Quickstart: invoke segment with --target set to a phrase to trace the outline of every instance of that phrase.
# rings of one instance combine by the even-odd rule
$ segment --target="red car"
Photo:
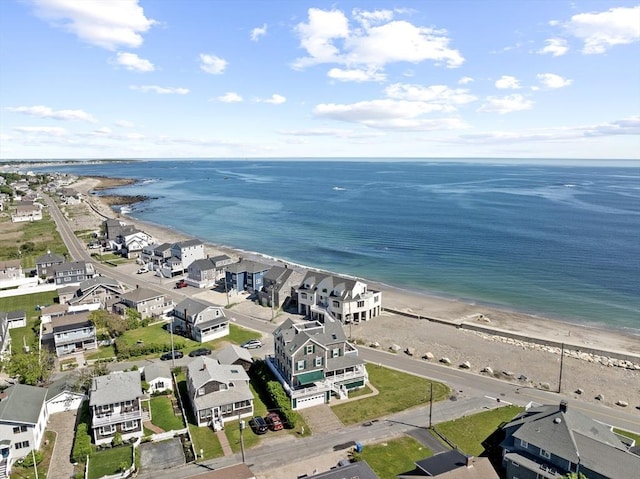
[[[188,286],[188,285],[184,279],[178,281],[175,286],[176,289],[184,288]]]
[[[269,412],[265,418],[266,423],[270,430],[275,431],[282,430],[284,427],[283,423],[282,423],[278,413],[274,412]]]

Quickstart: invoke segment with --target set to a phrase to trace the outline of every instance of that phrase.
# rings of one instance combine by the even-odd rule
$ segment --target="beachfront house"
[[[366,283],[356,279],[343,277],[312,271],[308,271],[297,290],[298,312],[313,320],[324,321],[324,316],[329,316],[343,323],[366,321],[381,314],[382,308],[382,295],[380,291],[369,290]]]
[[[67,262],[53,266],[53,275],[56,285],[67,286],[74,284],[78,285],[85,280],[93,278],[95,274],[95,271],[92,263],[88,263],[83,261],[77,261],[75,262]]]
[[[303,275],[292,268],[288,268],[285,264],[285,266],[273,266],[263,275],[263,287],[258,293],[258,299],[259,303],[265,306],[279,308],[283,308],[292,297],[292,293],[299,285]]]
[[[200,288],[207,288],[214,287],[219,280],[224,278],[226,266],[234,262],[228,255],[220,255],[218,256],[195,260],[188,266],[186,282],[192,286]]]
[[[209,304],[190,298],[186,298],[175,306],[173,310],[173,321],[172,326],[175,331],[184,332],[187,336],[195,341],[204,342],[220,338],[229,334],[229,321],[226,317],[222,307]]]
[[[142,319],[154,317],[159,317],[171,312],[174,305],[173,301],[167,298],[165,294],[154,290],[142,287],[136,287],[135,289],[126,293],[121,295],[119,301],[113,305],[113,311],[121,315],[125,315],[127,308],[131,308],[137,311]]]
[[[505,434],[505,438],[501,445],[503,452],[503,465],[508,479],[558,478],[570,473],[581,473],[590,479],[626,479],[637,476],[640,466],[640,456],[630,452],[630,448],[634,445],[634,440],[614,433],[612,427],[594,420],[580,412],[577,408],[571,408],[565,400],[556,405],[530,406],[502,428]]]
[[[149,266],[149,269],[157,271],[160,276],[168,278],[183,274],[194,261],[205,258],[204,245],[200,240],[187,240],[181,242],[173,243],[151,244],[144,246],[140,255],[140,262]]]
[[[267,358],[267,363],[290,396],[293,410],[330,402],[332,394],[340,398],[346,398],[351,390],[364,387],[368,379],[365,361],[358,357],[358,349],[347,340],[340,321],[327,318],[325,322],[307,321],[297,323],[290,319],[285,320],[274,332],[274,356]]]
[[[265,274],[272,266],[253,261],[240,258],[240,260],[227,266],[225,278],[227,291],[232,291],[241,292],[246,291],[250,293],[260,291],[263,287],[263,278]]]
[[[16,384],[9,387],[0,393],[0,477],[9,477],[12,467],[16,461],[22,459],[33,450],[39,450],[43,438],[48,419],[46,404],[47,389],[43,388],[20,384]]]
[[[149,234],[137,229],[134,229],[128,232],[120,234],[117,238],[120,254],[128,258],[136,258],[142,253],[143,248],[154,242],[153,237]]]
[[[91,410],[91,426],[95,445],[100,445],[112,442],[114,437],[117,432],[121,433],[123,440],[142,437],[143,433],[143,426],[141,400],[142,394],[141,378],[139,370],[126,372],[121,371],[93,378],[92,384],[89,393],[90,398],[89,403]]]
[[[211,358],[199,356],[187,365],[187,390],[192,410],[198,426],[210,426],[217,430],[222,429],[225,422],[238,420],[243,417],[251,417],[253,413],[253,395],[249,387],[249,377],[243,368],[235,365],[224,365]]]
[[[53,277],[53,267],[59,265],[63,264],[65,260],[64,256],[53,253],[52,254],[49,250],[46,254],[41,256],[36,259],[36,267],[38,276],[45,279]]]
[[[199,259],[205,259],[206,257],[203,243],[200,240],[193,239],[179,242],[172,244],[171,249],[171,253],[173,257],[180,259],[183,273],[186,271],[191,263]]]
[[[117,280],[104,276],[98,276],[83,281],[77,286],[71,286],[59,289],[58,292],[59,303],[69,305],[69,311],[72,312],[88,310],[108,309],[124,291],[123,287]]]
[[[56,317],[51,320],[51,327],[54,343],[55,353],[59,357],[87,350],[97,349],[97,342],[95,326],[89,319],[91,313],[87,311],[72,314],[68,314]]]

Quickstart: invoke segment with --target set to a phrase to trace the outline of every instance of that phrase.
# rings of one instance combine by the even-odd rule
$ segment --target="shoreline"
[[[358,279],[383,292],[383,297],[392,296],[392,306],[384,305],[384,309],[395,310],[401,314],[432,322],[437,322],[458,328],[480,329],[487,333],[494,331],[496,335],[530,338],[532,343],[563,343],[578,350],[587,349],[636,358],[640,364],[640,330],[630,329],[609,328],[602,324],[588,324],[563,318],[544,316],[471,298],[463,298],[439,294],[425,290],[412,290],[344,273],[342,276]],[[318,271],[329,274],[335,274],[330,271],[289,261],[269,255],[232,246],[218,244],[163,225],[131,217],[112,208],[114,206],[134,204],[151,198],[135,195],[95,195],[94,191],[102,191],[135,184],[135,179],[98,176],[80,176],[78,181],[87,180],[93,183],[85,188],[86,198],[96,199],[104,208],[92,209],[103,216],[121,218],[153,235],[157,241],[173,242],[195,238],[203,242],[207,250],[224,253],[235,258],[241,257],[274,264],[285,264],[296,269]],[[123,203],[110,202],[109,198],[131,198]],[[604,341],[596,340],[602,335],[606,336]],[[549,334],[551,330],[564,334]],[[436,314],[428,309],[435,306]],[[483,321],[476,321],[479,315]],[[531,335],[534,330],[539,335]],[[634,336],[630,341],[628,335]]]
[[[355,323],[348,333],[356,344],[386,350],[396,349],[399,354],[409,354],[419,361],[441,362],[445,357],[450,360],[449,367],[456,368],[467,362],[471,364],[470,372],[494,377],[526,387],[554,391],[558,385],[561,346],[564,346],[564,373],[562,377],[562,393],[573,399],[611,407],[628,407],[640,410],[640,341],[637,336],[615,330],[582,325],[486,305],[476,301],[466,302],[456,298],[445,298],[425,292],[412,291],[358,277],[372,288],[383,292],[383,311],[381,315],[363,323]],[[86,221],[91,222],[94,229],[106,217],[120,219],[152,235],[157,242],[176,242],[195,238],[185,233],[162,225],[139,220],[113,210],[100,196],[90,194],[99,182],[98,178],[80,177],[71,187],[85,194],[86,202],[76,207],[85,209]],[[269,264],[285,264],[297,269],[323,270],[293,263],[268,255],[212,243],[198,237],[205,245],[205,252],[210,255],[225,254],[235,259],[241,257]],[[270,312],[250,301],[237,302],[237,310],[269,322]],[[195,297],[217,302],[214,294],[205,289],[195,293]]]

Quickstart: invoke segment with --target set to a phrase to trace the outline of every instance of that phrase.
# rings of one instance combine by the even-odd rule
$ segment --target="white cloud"
[[[420,118],[422,115],[443,110],[440,105],[423,102],[407,101],[398,101],[390,99],[375,100],[359,102],[352,104],[318,104],[312,112],[317,116],[342,121],[362,124],[372,128],[389,129],[398,129],[410,131],[418,131],[455,128],[461,128],[466,126],[464,122],[457,118],[450,118],[428,119]]]
[[[132,122],[127,120],[119,120],[115,122],[116,125],[123,128],[132,128],[136,125]]]
[[[116,1],[90,0],[77,1],[69,0],[32,0],[35,7],[35,14],[55,27],[61,28],[75,35],[84,42],[110,50],[114,50],[120,46],[132,48],[139,47],[143,42],[142,34],[149,30],[156,21],[146,18],[142,7],[138,5],[138,0],[120,0]]]
[[[60,127],[40,127],[27,126],[23,127],[16,127],[12,129],[22,133],[34,134],[38,135],[51,136],[59,137],[67,135],[67,129]]]
[[[160,94],[172,94],[185,95],[189,93],[189,89],[185,88],[163,87],[155,85],[131,85],[130,88],[132,90],[139,91],[144,93],[148,93],[150,92]]]
[[[474,82],[474,80],[472,77],[464,76],[466,77],[462,77],[459,81],[458,79],[458,84],[463,85],[468,84]]]
[[[137,54],[124,52],[118,52],[116,59],[112,62],[116,65],[122,66],[128,70],[133,71],[146,72],[150,72],[155,70],[154,65],[148,60],[139,57]]]
[[[218,97],[217,96],[217,100],[221,102],[228,103],[242,102],[243,100],[242,96],[234,92],[228,92],[223,95]]]
[[[350,69],[331,68],[327,74],[328,77],[343,82],[366,82],[371,81],[380,82],[386,80],[386,74],[372,70]]]
[[[383,132],[375,131],[357,131],[342,129],[328,129],[318,128],[320,129],[288,130],[278,131],[279,134],[300,137],[325,137],[348,138],[356,139],[363,138],[371,138],[384,136]]]
[[[227,61],[215,55],[207,54],[200,54],[200,68],[204,71],[211,74],[216,75],[222,74],[228,65]]]
[[[544,73],[536,75],[540,82],[544,87],[552,89],[562,88],[570,85],[574,80],[566,79],[559,75],[551,73]]]
[[[8,107],[7,110],[41,118],[72,121],[76,120],[81,121],[85,121],[93,123],[98,121],[90,114],[82,110],[54,110],[49,107],[41,105],[31,106]]]
[[[442,111],[456,111],[456,105],[467,104],[478,99],[466,89],[452,89],[444,85],[434,85],[426,87],[421,85],[407,84],[394,84],[385,88],[385,92],[389,98],[396,100],[403,100],[428,103],[442,106]]]
[[[502,97],[492,96],[487,97],[485,103],[480,107],[478,111],[489,112],[493,112],[503,114],[519,111],[528,110],[533,107],[533,102],[526,99],[523,95],[517,94],[513,94]]]
[[[640,5],[633,7],[625,7],[613,8],[607,11],[601,12],[583,13],[575,15],[569,21],[564,24],[564,28],[572,35],[584,41],[583,54],[602,54],[615,45],[628,44],[640,40]]]
[[[261,27],[257,27],[252,29],[251,34],[251,40],[254,41],[258,41],[260,37],[266,35],[267,31],[267,25],[266,23]]]
[[[352,12],[353,18],[364,26],[369,28],[373,24],[379,24],[393,20],[394,12],[390,10],[381,10],[369,11],[361,10],[356,8]]]
[[[555,57],[564,55],[569,49],[568,45],[566,40],[561,38],[552,38],[545,40],[546,45],[537,52],[543,54],[550,54]]]
[[[283,96],[278,94],[273,94],[270,98],[262,100],[259,100],[260,102],[274,104],[282,104],[286,102],[286,97]]]
[[[386,11],[370,12],[354,11],[355,19],[361,23],[361,28],[350,28],[348,19],[343,12],[336,10],[328,11],[312,8],[308,12],[308,22],[298,24],[295,29],[299,36],[301,47],[305,49],[308,56],[295,60],[293,67],[299,69],[318,64],[331,63],[346,65],[352,70],[364,65],[368,70],[380,70],[388,63],[401,62],[418,63],[427,60],[445,64],[449,67],[458,67],[465,61],[457,50],[449,48],[449,39],[444,31],[425,27],[418,27],[406,21],[398,20],[391,21],[391,16]]]
[[[520,89],[521,87],[519,81],[516,77],[504,75],[495,82],[495,87],[499,89]]]

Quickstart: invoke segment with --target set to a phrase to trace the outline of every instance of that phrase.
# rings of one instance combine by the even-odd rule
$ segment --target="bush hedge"
[[[257,381],[259,386],[268,394],[268,408],[273,409],[277,409],[284,425],[288,428],[294,428],[299,418],[299,414],[291,409],[291,400],[280,383],[274,377],[266,363],[261,360],[256,360],[252,365],[250,372]]]
[[[147,355],[171,351],[171,343],[161,343],[139,344],[131,345],[119,338],[115,340],[114,347],[118,360],[128,359],[132,357],[146,356]],[[185,348],[185,343],[177,340],[174,344],[174,349],[179,350]]]
[[[77,425],[72,451],[72,460],[77,463],[85,461],[87,456],[90,456],[94,450],[91,441],[91,437],[88,432],[88,427],[86,423],[81,423]]]

